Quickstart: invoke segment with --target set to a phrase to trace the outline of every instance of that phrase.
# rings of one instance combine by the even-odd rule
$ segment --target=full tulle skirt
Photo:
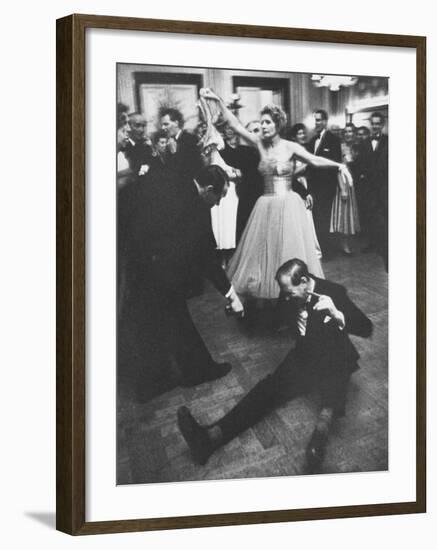
[[[286,261],[294,258],[298,258],[304,261],[313,275],[323,278],[324,276],[316,246],[317,241],[312,220],[300,196],[291,190],[282,195],[263,195],[257,201],[246,226],[236,251],[229,264],[227,273],[237,293],[243,296],[256,298],[273,299],[278,297],[279,289],[275,276],[277,269]]]

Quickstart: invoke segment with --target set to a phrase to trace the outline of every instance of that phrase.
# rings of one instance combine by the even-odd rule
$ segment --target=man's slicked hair
[[[275,280],[279,283],[279,279],[284,276],[291,276],[291,281],[294,286],[298,285],[301,281],[302,277],[310,278],[309,272],[306,263],[301,260],[297,258],[295,258],[287,261],[279,267],[277,271],[275,276]]]

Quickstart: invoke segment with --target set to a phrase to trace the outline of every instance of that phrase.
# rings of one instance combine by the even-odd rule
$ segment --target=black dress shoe
[[[214,363],[208,368],[204,372],[196,374],[195,376],[185,376],[181,383],[182,387],[192,387],[200,384],[206,382],[215,380],[223,377],[227,375],[232,369],[232,365],[227,362],[222,363]]]
[[[203,427],[196,421],[187,407],[183,406],[177,410],[177,423],[180,431],[190,449],[194,461],[203,466],[207,461],[214,449],[207,432],[207,428]]]
[[[307,473],[312,474],[321,473],[321,469],[325,454],[328,437],[328,430],[321,430],[316,428],[313,432],[311,439],[306,448]]]

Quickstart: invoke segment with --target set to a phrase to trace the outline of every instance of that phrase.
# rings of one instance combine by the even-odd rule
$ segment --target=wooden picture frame
[[[57,21],[57,291],[57,529],[72,535],[128,532],[135,531],[249,524],[415,513],[426,511],[426,284],[426,41],[425,37],[241,25],[86,15],[71,15]],[[417,117],[416,151],[417,237],[417,286],[416,439],[416,498],[410,502],[251,512],[88,522],[86,518],[86,496],[85,439],[86,417],[85,382],[86,363],[85,344],[86,292],[86,246],[85,217],[86,199],[85,176],[86,155],[85,142],[85,64],[86,48],[85,33],[88,28],[174,33],[254,39],[267,39],[377,46],[414,49],[416,53]]]

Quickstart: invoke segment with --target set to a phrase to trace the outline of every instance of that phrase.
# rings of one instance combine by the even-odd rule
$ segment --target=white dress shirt
[[[297,326],[300,336],[306,336],[306,331],[308,319],[308,310],[309,304],[311,300],[311,295],[309,295],[303,307],[301,307],[298,311],[296,319]],[[339,330],[344,330],[345,326],[345,319],[344,314],[338,310],[338,318],[336,321],[338,325]],[[315,281],[311,280],[310,288],[309,286],[308,290],[313,293],[315,286]],[[324,319],[324,323],[330,322],[333,318],[327,314]]]
[[[326,129],[324,129],[319,135],[316,139],[315,144],[314,151],[314,153],[315,155],[319,147],[320,143],[321,142],[325,132],[326,132]]]

